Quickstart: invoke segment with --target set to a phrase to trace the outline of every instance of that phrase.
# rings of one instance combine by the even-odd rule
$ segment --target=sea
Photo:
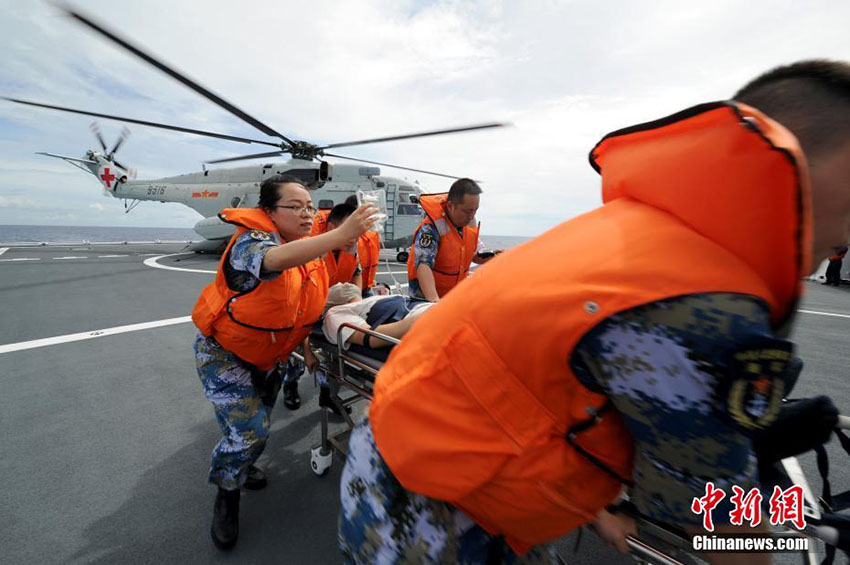
[[[185,243],[202,239],[190,228],[142,227],[72,226],[0,225],[0,247],[4,244],[55,243],[142,242],[178,242]],[[482,235],[481,240],[486,250],[507,249],[530,239],[530,237],[490,235]]]

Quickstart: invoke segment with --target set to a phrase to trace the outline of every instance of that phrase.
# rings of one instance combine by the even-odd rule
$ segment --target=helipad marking
[[[177,253],[164,255],[158,255],[145,260],[144,263],[147,266],[166,270],[201,273],[216,274],[217,271],[174,267],[158,264],[157,261],[163,258],[181,255],[191,254],[194,252],[185,252],[181,253]]]
[[[829,312],[827,312],[804,310],[800,309],[798,312],[825,316],[836,317],[846,318],[850,318],[850,315],[846,314],[842,314]]]
[[[7,247],[3,247],[5,248],[0,248],[0,255],[4,254],[9,248]]]
[[[84,256],[67,256],[65,257],[55,257],[52,259],[57,260],[66,260],[81,259],[85,259],[88,257]]]
[[[7,262],[26,261],[37,261],[41,259],[39,258],[14,258],[10,259],[0,259],[0,262]]]
[[[17,351],[42,347],[58,344],[91,339],[124,333],[171,325],[186,323],[191,321],[191,316],[183,316],[185,317],[173,318],[136,324],[115,327],[92,331],[15,343],[0,346],[0,354]]]
[[[101,255],[96,257],[100,258],[111,258],[126,257],[129,255]]]

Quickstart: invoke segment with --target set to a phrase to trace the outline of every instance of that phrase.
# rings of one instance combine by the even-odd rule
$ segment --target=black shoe
[[[301,404],[301,400],[298,391],[298,381],[292,381],[294,382],[285,383],[283,387],[283,402],[286,407],[291,410],[297,410]]]
[[[342,408],[342,401],[338,395],[331,395],[329,387],[320,386],[319,406],[329,408],[338,416],[343,416]],[[344,409],[347,415],[351,413],[351,408],[346,406]]]
[[[228,550],[235,546],[238,536],[238,519],[240,495],[240,490],[227,490],[219,487],[215,502],[213,519],[211,529],[211,535],[214,545],[220,550]]]
[[[267,480],[263,471],[254,465],[250,465],[247,470],[247,478],[244,484],[244,488],[250,490],[261,490],[267,486]]]

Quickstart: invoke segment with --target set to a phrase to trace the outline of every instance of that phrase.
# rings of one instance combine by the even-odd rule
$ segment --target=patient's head
[[[357,301],[362,300],[361,291],[359,287],[350,283],[339,283],[330,287],[326,307],[328,308]]]

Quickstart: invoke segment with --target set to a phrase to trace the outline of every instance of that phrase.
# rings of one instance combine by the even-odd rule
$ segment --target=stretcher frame
[[[311,450],[311,468],[316,475],[323,476],[332,467],[333,453],[336,452],[345,457],[347,453],[347,439],[355,424],[348,412],[348,408],[362,400],[371,400],[373,395],[372,386],[383,361],[345,347],[342,333],[346,328],[396,345],[400,343],[399,339],[345,321],[337,330],[337,344],[333,345],[322,337],[315,341],[311,335],[311,345],[317,345],[316,355],[320,368],[327,376],[331,391],[331,398],[342,415],[345,425],[341,430],[330,432],[329,419],[331,408],[321,406],[321,443]],[[353,393],[347,396],[337,396],[343,389]]]

